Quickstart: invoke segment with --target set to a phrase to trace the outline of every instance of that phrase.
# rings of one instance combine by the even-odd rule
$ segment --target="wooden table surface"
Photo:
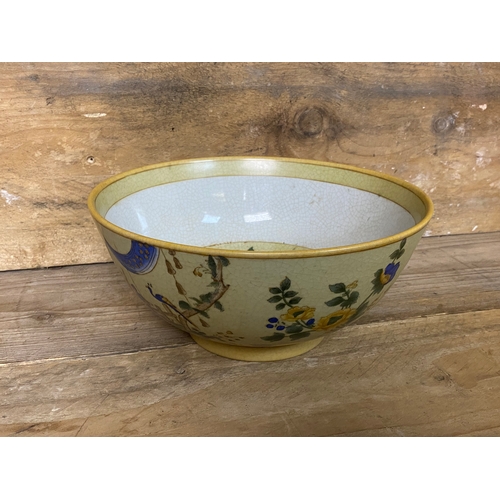
[[[302,357],[271,363],[246,363],[218,357],[199,348],[188,335],[164,324],[135,297],[113,264],[97,264],[33,270],[0,272],[0,436],[382,436],[411,436],[500,435],[500,232],[423,238],[406,269],[384,298],[356,324],[340,330]]]

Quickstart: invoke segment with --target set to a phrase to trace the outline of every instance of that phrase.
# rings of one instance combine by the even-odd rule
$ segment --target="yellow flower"
[[[356,312],[355,308],[354,310],[349,308],[337,311],[332,313],[327,316],[320,318],[314,328],[314,330],[322,330],[326,331],[329,330],[334,329],[347,322],[351,316],[353,316]]]
[[[346,288],[349,289],[355,289],[358,285],[358,280],[355,280],[355,281],[349,284]]]
[[[391,276],[387,274],[381,274],[379,279],[382,285],[384,285],[388,283],[391,279]]]
[[[280,316],[282,320],[292,322],[300,320],[308,320],[314,317],[315,309],[316,308],[312,308],[305,306],[302,307],[296,306],[289,309],[286,314]]]

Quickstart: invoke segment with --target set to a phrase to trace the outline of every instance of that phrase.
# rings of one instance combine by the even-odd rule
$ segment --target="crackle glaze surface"
[[[115,203],[106,214],[106,219],[120,227],[142,235],[162,240],[198,246],[209,246],[216,245],[221,249],[225,243],[230,245],[240,241],[281,242],[306,248],[321,248],[347,245],[382,238],[408,229],[415,224],[413,217],[399,205],[385,198],[369,192],[340,185],[298,178],[253,176],[226,176],[182,181],[148,188],[132,194]]]
[[[293,160],[228,158],[167,164],[150,167],[112,179],[91,194],[89,206],[110,254],[129,284],[143,301],[172,324],[196,336],[229,345],[258,347],[285,346],[321,338],[354,321],[382,297],[404,268],[419,240],[432,213],[432,204],[423,194],[403,182],[348,167]],[[202,221],[206,215],[231,221],[217,230],[217,223]],[[182,205],[171,215],[169,209],[159,208],[166,195],[170,203]],[[141,216],[131,217],[129,202],[142,210]],[[186,192],[182,186],[189,179],[197,179]],[[303,193],[304,197],[290,196],[290,192]],[[249,215],[254,219],[245,223]],[[314,205],[319,202],[319,213]]]

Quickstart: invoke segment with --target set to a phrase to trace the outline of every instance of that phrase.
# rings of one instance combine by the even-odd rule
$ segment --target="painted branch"
[[[186,319],[197,314],[201,311],[205,311],[209,309],[219,300],[220,300],[229,288],[229,285],[226,285],[223,280],[223,265],[221,261],[218,257],[213,257],[216,262],[216,276],[212,279],[219,284],[213,293],[210,302],[203,303],[198,306],[194,309],[188,310],[183,313],[183,315]]]

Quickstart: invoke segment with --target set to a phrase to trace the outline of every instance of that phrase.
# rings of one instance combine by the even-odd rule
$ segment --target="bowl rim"
[[[110,177],[96,185],[91,191],[88,197],[87,204],[89,211],[96,222],[110,231],[116,233],[125,238],[137,241],[163,249],[208,256],[222,256],[230,258],[270,259],[309,258],[361,252],[390,245],[412,236],[425,228],[434,214],[434,206],[432,200],[423,190],[409,182],[391,175],[368,169],[340,163],[306,159],[268,156],[215,156],[176,160],[152,164],[129,170]],[[110,185],[124,178],[150,170],[198,162],[217,161],[246,161],[249,160],[265,160],[295,163],[301,163],[352,171],[373,177],[377,177],[396,184],[412,192],[421,200],[426,210],[425,215],[422,220],[408,229],[390,236],[365,242],[341,246],[315,249],[274,251],[258,251],[238,250],[181,244],[148,237],[123,228],[112,223],[98,213],[96,206],[96,200],[100,193]]]

